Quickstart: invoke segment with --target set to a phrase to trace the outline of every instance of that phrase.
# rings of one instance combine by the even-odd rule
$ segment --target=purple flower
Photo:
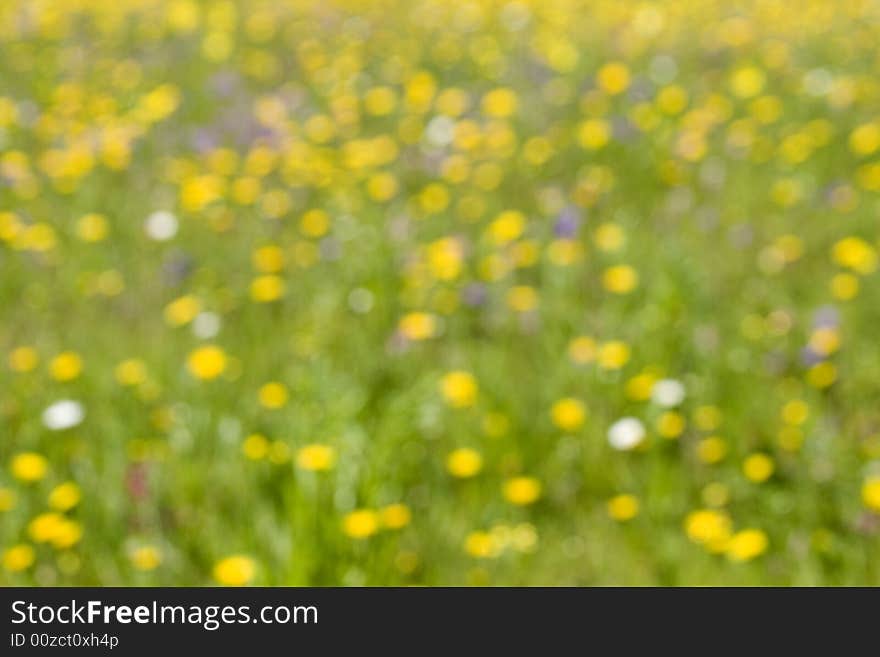
[[[577,211],[573,208],[569,206],[561,211],[554,226],[554,233],[559,238],[568,239],[575,238],[580,224],[580,220]]]
[[[472,283],[463,289],[463,299],[465,304],[471,307],[476,307],[485,303],[487,296],[485,286],[479,283]]]
[[[840,319],[839,311],[834,306],[826,305],[817,309],[813,316],[813,328],[835,328],[839,325]]]
[[[813,350],[811,346],[806,346],[801,351],[801,362],[807,367],[811,367],[821,362],[824,358],[822,355]]]

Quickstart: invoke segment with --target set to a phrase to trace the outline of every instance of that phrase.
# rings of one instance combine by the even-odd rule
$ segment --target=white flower
[[[437,116],[429,122],[425,132],[428,141],[433,145],[438,147],[442,147],[451,143],[454,137],[455,122],[447,116]]]
[[[657,405],[665,408],[678,406],[685,399],[685,389],[682,383],[673,379],[663,379],[656,382],[652,388],[651,395],[652,402]]]
[[[144,226],[145,231],[148,237],[156,241],[166,241],[171,239],[176,235],[178,228],[178,220],[172,213],[165,211],[158,211],[149,215],[146,220]]]
[[[201,339],[210,339],[214,337],[219,333],[221,326],[221,319],[217,314],[210,312],[202,312],[196,316],[193,322],[192,329],[195,336]]]
[[[81,423],[85,416],[85,411],[83,407],[79,402],[71,400],[61,400],[51,405],[45,409],[42,415],[42,419],[45,426],[49,429],[54,431],[58,431],[74,427]]]
[[[630,417],[624,417],[612,424],[609,428],[607,436],[609,443],[614,449],[621,450],[629,450],[634,448],[640,444],[644,439],[646,432],[644,426],[641,421],[636,418]]]

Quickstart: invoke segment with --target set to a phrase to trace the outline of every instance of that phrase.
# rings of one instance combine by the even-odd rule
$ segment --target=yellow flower
[[[390,87],[381,86],[372,88],[367,91],[364,96],[364,105],[367,113],[377,116],[383,116],[391,113],[396,106],[397,98],[395,90]]]
[[[469,96],[465,91],[455,88],[450,88],[442,91],[437,97],[435,104],[436,109],[440,113],[450,117],[457,117],[464,113],[470,107],[470,100]]]
[[[326,212],[320,209],[311,209],[302,215],[299,226],[302,233],[309,237],[315,238],[323,236],[328,232],[330,224],[330,217]]]
[[[82,241],[89,242],[99,242],[103,240],[107,237],[109,230],[109,225],[107,219],[100,214],[90,213],[82,217],[77,221],[76,228],[77,235]]]
[[[430,214],[435,214],[441,212],[447,208],[450,198],[449,192],[445,186],[439,183],[430,183],[424,187],[418,195],[418,199],[420,206],[425,213]]]
[[[688,96],[687,91],[678,85],[670,85],[662,89],[658,94],[656,100],[657,105],[660,111],[668,115],[676,115],[682,112],[688,104]]]
[[[594,241],[599,249],[606,252],[615,252],[620,250],[624,245],[626,241],[626,235],[622,228],[617,224],[610,222],[606,222],[599,225],[594,232]]]
[[[749,456],[744,460],[742,468],[746,478],[755,483],[762,483],[771,477],[775,469],[775,465],[773,459],[767,455],[762,453],[756,453]]]
[[[61,514],[54,512],[46,512],[37,516],[30,521],[27,528],[28,533],[31,539],[38,543],[44,543],[53,540],[56,535],[61,524],[66,519]]]
[[[497,88],[486,93],[483,97],[481,104],[482,111],[489,116],[500,118],[505,118],[510,116],[517,110],[517,98],[516,94],[513,90],[506,88]]]
[[[187,360],[187,366],[190,372],[194,377],[205,380],[211,380],[217,378],[225,371],[227,364],[227,357],[224,351],[220,348],[214,345],[205,345],[191,352]]]
[[[380,202],[389,201],[397,194],[399,187],[396,177],[392,174],[387,172],[379,172],[369,177],[366,184],[367,193],[372,200]]]
[[[602,66],[597,74],[597,82],[599,87],[604,91],[610,95],[616,95],[621,93],[629,87],[630,83],[630,72],[626,65],[620,62],[611,62]]]
[[[33,371],[37,366],[39,362],[39,356],[37,351],[33,347],[25,346],[21,346],[14,349],[10,352],[8,360],[10,368],[14,371],[22,373]]]
[[[609,122],[602,119],[589,119],[584,121],[578,126],[577,137],[580,144],[583,148],[591,150],[599,150],[609,142],[611,135],[611,126]]]
[[[267,245],[256,249],[252,255],[252,262],[255,269],[260,272],[265,273],[276,273],[282,270],[284,266],[284,252],[278,245]]]
[[[298,450],[296,456],[296,463],[298,467],[304,470],[321,472],[330,470],[334,467],[336,460],[336,450],[327,444],[308,444]]]
[[[611,370],[621,369],[630,359],[630,348],[625,342],[619,341],[609,341],[600,346],[597,359],[599,365],[602,369]]]
[[[473,449],[469,448],[458,448],[449,454],[446,461],[446,466],[449,473],[454,476],[460,478],[466,478],[473,477],[481,471],[483,462],[480,453]]]
[[[260,387],[258,394],[260,404],[267,409],[277,409],[282,407],[287,403],[289,395],[286,386],[278,382],[269,382]]]
[[[352,538],[359,539],[365,539],[375,534],[379,528],[379,516],[375,511],[367,509],[358,509],[347,514],[343,520],[343,530],[345,534]]]
[[[788,402],[784,405],[781,412],[781,416],[784,422],[789,425],[801,425],[807,420],[809,413],[809,407],[802,399],[796,399]]]
[[[836,275],[831,279],[830,288],[833,296],[837,299],[844,301],[853,299],[858,294],[860,285],[859,279],[855,275],[847,273],[841,273]]]
[[[122,386],[134,386],[139,385],[145,382],[147,377],[146,365],[142,360],[132,358],[120,362],[115,369],[115,378]]]
[[[564,431],[575,431],[583,425],[587,415],[586,408],[580,400],[573,398],[563,398],[554,403],[551,409],[551,417],[553,422],[556,426]]]
[[[684,522],[685,531],[690,540],[702,545],[712,552],[721,552],[725,550],[731,536],[732,523],[727,514],[721,511],[710,509],[703,509],[689,513]]]
[[[657,380],[656,375],[650,372],[643,372],[631,378],[626,382],[625,391],[628,398],[637,401],[644,401],[650,398],[654,385]]]
[[[799,451],[803,444],[804,438],[804,432],[797,426],[786,425],[779,430],[777,438],[779,446],[783,449],[790,452],[795,452]]]
[[[860,274],[866,275],[876,270],[878,266],[878,257],[877,250],[869,243],[858,237],[847,237],[836,242],[832,249],[832,258],[839,266],[848,268]]]
[[[134,548],[129,556],[133,566],[138,570],[145,571],[150,571],[155,569],[161,564],[162,558],[161,551],[156,547],[152,545],[147,545]]]
[[[533,240],[524,240],[510,246],[510,258],[516,267],[524,268],[533,266],[541,255],[541,250],[537,242]]]
[[[76,379],[82,371],[83,365],[81,357],[75,352],[69,351],[65,351],[58,355],[51,361],[49,366],[51,375],[53,379],[64,382]]]
[[[829,356],[838,350],[840,346],[840,335],[836,328],[817,328],[811,335],[809,341],[810,348],[816,353],[822,356]]]
[[[861,491],[862,500],[865,506],[873,512],[880,513],[880,476],[870,476],[863,484]]]
[[[48,499],[49,506],[53,509],[60,511],[67,511],[79,504],[81,497],[81,493],[79,487],[73,482],[66,482],[55,487],[51,492]]]
[[[740,98],[750,98],[758,95],[763,89],[766,81],[766,77],[763,71],[756,67],[752,66],[738,68],[732,76],[730,82],[733,93]]]
[[[833,363],[826,361],[812,366],[808,371],[806,377],[808,383],[812,386],[819,389],[823,389],[833,385],[837,378],[837,369]]]
[[[46,476],[48,469],[48,462],[44,456],[34,452],[22,452],[13,457],[11,464],[11,472],[16,479],[26,482],[35,482],[41,480]]]
[[[0,512],[5,512],[14,508],[16,503],[16,496],[13,490],[6,487],[0,487]]]
[[[880,148],[880,124],[874,123],[866,123],[855,128],[850,134],[848,142],[850,150],[857,155],[862,156],[870,155]]]
[[[568,266],[573,264],[580,258],[582,249],[580,243],[572,239],[556,239],[551,242],[547,248],[548,257],[551,262],[558,266]]]
[[[56,549],[61,550],[68,549],[80,541],[83,531],[81,526],[78,522],[63,518],[55,527],[53,535],[50,540],[52,544]]]
[[[507,297],[508,306],[516,312],[525,313],[533,310],[537,307],[538,301],[538,296],[537,292],[533,287],[521,285],[512,287],[508,292]]]
[[[666,411],[657,419],[656,428],[660,436],[669,439],[673,439],[677,438],[683,433],[686,426],[686,420],[680,413],[673,411]]]
[[[710,436],[700,441],[697,445],[697,455],[700,461],[707,464],[715,464],[723,460],[727,453],[727,446],[725,440],[717,436]]]
[[[476,399],[478,391],[478,386],[476,380],[473,375],[465,371],[453,371],[448,373],[442,378],[441,385],[441,391],[447,403],[451,406],[457,408],[472,406]]]
[[[764,553],[768,546],[768,539],[765,533],[759,529],[745,529],[735,533],[731,538],[726,548],[726,554],[731,561],[741,562],[750,560]]]
[[[198,298],[192,295],[186,295],[174,300],[166,306],[163,313],[166,322],[172,326],[181,326],[189,323],[198,315],[201,310],[201,303]]]
[[[568,354],[571,360],[578,364],[586,364],[595,360],[597,348],[596,341],[592,337],[586,336],[580,336],[573,339],[568,346]]]
[[[515,266],[521,268],[527,268],[533,266],[538,262],[540,255],[539,243],[533,240],[525,239],[511,246],[509,253]]]
[[[217,176],[208,174],[189,177],[184,180],[180,188],[180,196],[181,206],[186,210],[192,212],[199,212],[207,206],[222,197],[224,189],[224,180]]]
[[[249,460],[260,460],[266,457],[269,451],[269,442],[266,437],[260,434],[251,434],[245,438],[242,444],[242,452]]]
[[[232,555],[221,560],[214,566],[213,573],[214,579],[220,584],[224,586],[242,586],[246,585],[252,581],[256,574],[256,563],[250,557],[243,555]]]
[[[304,127],[305,133],[311,141],[321,144],[326,143],[333,139],[336,133],[336,128],[332,120],[324,115],[319,114],[311,117],[305,122]]]
[[[487,229],[487,233],[491,241],[497,245],[501,245],[506,244],[520,237],[524,231],[526,223],[526,218],[521,212],[514,210],[507,210],[500,213],[492,222]]]
[[[435,316],[431,314],[422,312],[412,312],[404,316],[400,321],[398,327],[401,334],[408,339],[414,341],[424,340],[432,337],[436,334],[437,326],[437,322]]]
[[[21,572],[31,567],[37,558],[34,550],[30,545],[24,544],[18,544],[9,548],[3,552],[2,562],[4,569],[10,572]]]
[[[250,287],[250,295],[253,300],[260,303],[267,303],[275,301],[279,299],[285,294],[286,286],[284,279],[274,274],[267,274],[256,277],[252,281]]]
[[[465,552],[469,555],[476,558],[491,558],[496,556],[501,552],[501,547],[491,533],[483,531],[474,531],[467,535],[464,544]]]
[[[427,248],[427,254],[432,273],[437,280],[454,280],[460,273],[462,268],[463,250],[460,241],[454,238],[444,238],[433,242]]]
[[[616,294],[625,294],[630,292],[637,287],[639,280],[639,276],[635,269],[628,265],[618,265],[606,269],[603,273],[602,282],[606,290]]]
[[[638,514],[640,506],[638,499],[634,496],[629,494],[620,494],[612,498],[608,501],[607,508],[608,515],[615,520],[622,522],[628,521],[633,518]]]
[[[436,81],[432,74],[426,71],[418,71],[406,82],[406,101],[414,110],[423,112],[428,110],[436,92]]]
[[[401,529],[410,523],[411,519],[411,513],[409,509],[405,504],[398,503],[389,505],[380,510],[380,519],[383,526],[389,529]]]
[[[541,483],[536,478],[525,476],[519,476],[511,478],[504,482],[502,489],[503,494],[506,500],[513,504],[521,506],[532,504],[540,498],[542,489]]]

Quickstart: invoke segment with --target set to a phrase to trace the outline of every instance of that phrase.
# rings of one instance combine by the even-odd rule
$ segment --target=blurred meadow
[[[854,0],[624,2],[607,0],[4,0],[0,12],[0,581],[4,585],[757,585],[880,585],[880,1]]]

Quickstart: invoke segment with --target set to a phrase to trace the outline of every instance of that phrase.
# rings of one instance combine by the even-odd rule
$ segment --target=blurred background
[[[7,585],[880,585],[880,300],[877,269],[880,232],[880,3],[874,0],[616,2],[601,0],[116,0],[6,0],[0,10],[0,583]]]

